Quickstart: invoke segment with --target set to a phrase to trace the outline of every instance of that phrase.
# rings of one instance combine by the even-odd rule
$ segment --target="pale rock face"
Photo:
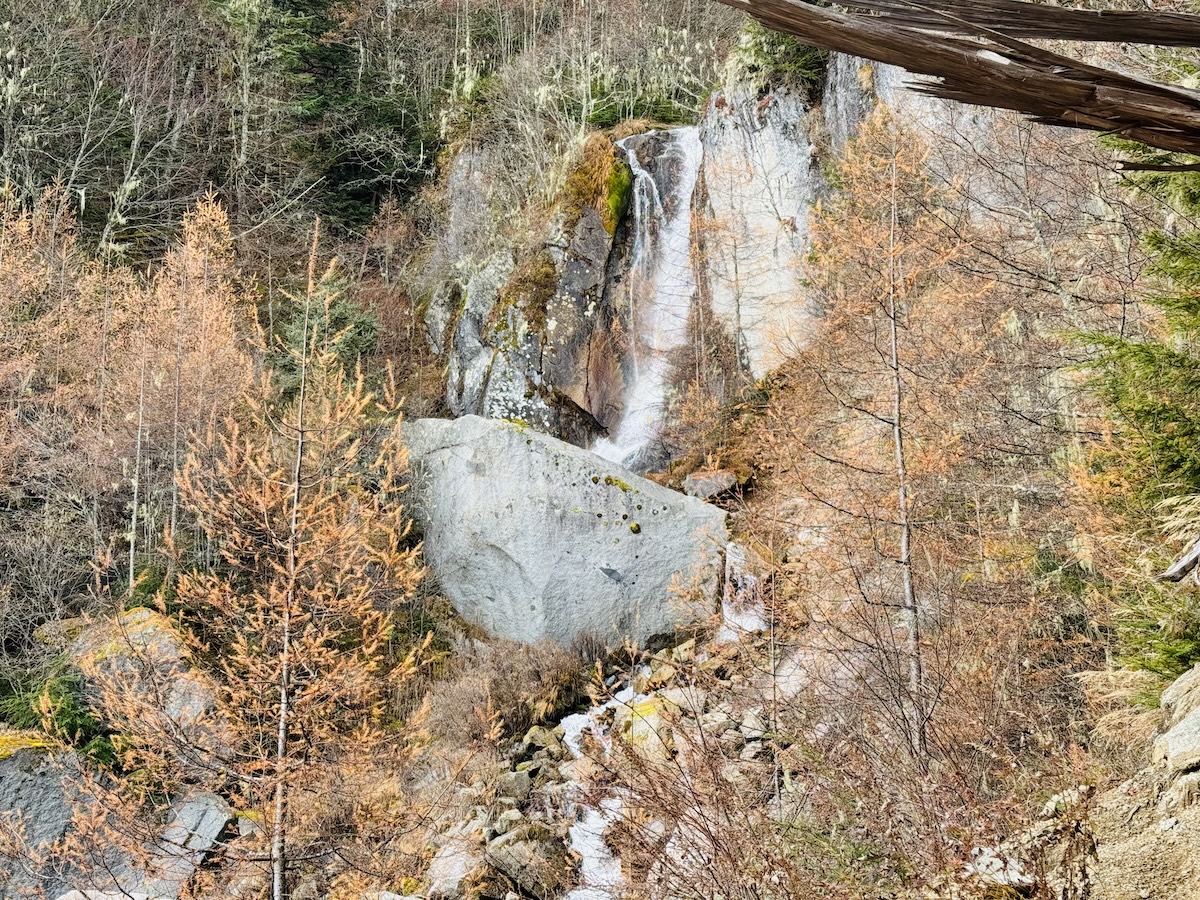
[[[831,149],[835,155],[841,155],[850,139],[874,106],[873,86],[875,69],[877,64],[861,58],[839,53],[830,53],[828,60],[825,88],[822,99],[822,116]]]
[[[726,541],[725,512],[641,478],[576,447],[516,425],[469,416],[456,420],[416,420],[404,426],[413,474],[414,515],[425,531],[425,559],[460,615],[496,636],[529,644],[548,639],[565,645],[586,634],[614,643],[629,637],[637,644],[705,614],[715,598],[721,549]],[[699,588],[687,603],[673,591],[673,583]]]
[[[0,816],[23,829],[26,843],[35,853],[43,852],[66,833],[72,817],[72,803],[64,788],[64,777],[79,768],[74,754],[51,754],[36,746],[17,750],[0,760]],[[9,860],[0,857],[0,896],[22,896],[24,892],[40,886],[51,894],[64,886],[56,882],[53,871],[28,872],[19,864],[11,865]]]
[[[202,753],[218,753],[229,746],[228,726],[217,715],[214,686],[191,664],[184,642],[165,617],[150,609],[138,608],[120,614],[114,621],[103,622],[83,632],[71,648],[70,655],[89,683],[88,693],[102,718],[112,718],[112,711],[104,707],[118,693],[125,701],[138,705],[143,722],[180,737],[181,752],[186,744]]]
[[[808,248],[808,216],[813,203],[825,189],[808,135],[809,118],[803,97],[783,89],[760,98],[752,86],[733,82],[711,100],[700,127],[703,146],[703,273],[713,312],[738,337],[744,361],[752,376],[759,379],[791,353],[805,346],[815,328],[815,314],[804,288],[804,258]]]
[[[496,352],[488,343],[488,322],[501,288],[507,280],[513,268],[512,255],[506,251],[491,256],[478,271],[467,277],[459,322],[452,338],[452,351],[449,358],[448,391],[448,405],[456,415],[478,412],[483,409],[493,362]]]
[[[1163,692],[1161,700],[1163,708],[1168,712],[1168,730],[1154,742],[1153,754],[1155,761],[1165,763],[1169,774],[1175,776],[1200,768],[1200,664],[1178,679]]]

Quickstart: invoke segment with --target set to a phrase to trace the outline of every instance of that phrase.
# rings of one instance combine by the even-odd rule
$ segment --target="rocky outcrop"
[[[120,900],[127,897],[136,900],[174,900],[179,897],[207,857],[214,849],[232,817],[231,809],[219,796],[208,792],[197,792],[174,802],[168,817],[168,823],[154,839],[145,843],[139,852],[126,855],[103,871],[85,874],[77,879],[82,883],[95,885],[97,889],[75,890],[61,896],[58,900]]]
[[[763,92],[753,83],[733,78],[712,97],[701,123],[701,139],[705,149],[699,202],[703,203],[703,278],[712,312],[736,336],[743,364],[755,379],[760,378],[790,353],[805,346],[814,329],[815,311],[804,290],[804,259],[808,249],[808,217],[813,202],[827,190],[809,137],[810,119],[805,96],[786,87]]]
[[[1200,768],[1200,665],[1182,676],[1163,692],[1161,702],[1167,718],[1165,731],[1155,742],[1153,754],[1155,761],[1165,764],[1169,774],[1175,777]]]
[[[104,900],[130,897],[151,900],[175,900],[207,857],[213,851],[232,816],[228,805],[213,793],[199,792],[181,798],[172,804],[165,826],[138,850],[114,846],[102,836],[94,849],[104,863],[93,871],[65,859],[56,845],[68,835],[74,815],[90,818],[97,799],[75,786],[81,779],[80,763],[73,753],[53,749],[46,739],[32,733],[0,732],[0,825],[17,839],[5,842],[6,853],[0,859],[0,897],[43,896],[71,900]]]
[[[78,763],[73,754],[52,752],[48,742],[37,735],[0,730],[0,827],[20,836],[18,847],[5,843],[19,852],[13,856],[0,855],[0,897],[17,897],[35,889],[45,889],[52,896],[65,888],[65,873],[52,852],[54,845],[66,834],[72,818],[73,804],[64,786],[64,777],[78,771]]]
[[[620,413],[622,393],[620,351],[606,294],[623,260],[620,193],[613,198],[616,207],[606,221],[590,198],[571,198],[550,219],[532,246],[507,236],[508,222],[495,221],[479,177],[480,153],[464,147],[446,175],[446,226],[433,251],[428,268],[445,273],[442,281],[430,288],[425,323],[431,347],[447,359],[447,403],[453,414],[518,419],[542,431],[584,443]],[[590,151],[593,155],[616,154],[610,142],[598,135]],[[491,231],[481,235],[481,222]],[[613,166],[625,165],[614,156]]]
[[[139,727],[156,730],[162,735],[170,735],[179,750],[181,762],[220,751],[230,742],[226,730],[216,716],[215,688],[191,663],[186,645],[166,617],[151,609],[137,608],[119,614],[114,620],[102,622],[82,632],[71,648],[68,655],[87,680],[85,692],[101,718],[112,723],[134,719]]]
[[[418,420],[405,425],[405,440],[409,446],[415,514],[425,533],[425,559],[461,616],[496,636],[527,643],[550,639],[566,645],[586,634],[613,644],[627,638],[639,643],[707,613],[715,600],[721,550],[727,538],[723,511],[638,477],[583,450],[521,426],[471,416],[455,420]]]

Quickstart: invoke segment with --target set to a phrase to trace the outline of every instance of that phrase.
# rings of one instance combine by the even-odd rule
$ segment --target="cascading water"
[[[577,819],[569,829],[569,845],[580,859],[580,884],[565,896],[564,900],[615,900],[623,894],[624,882],[620,861],[605,842],[605,833],[621,816],[623,804],[620,794],[609,794],[594,805],[585,802],[583,786],[576,782],[571,785],[571,802]],[[584,734],[589,732],[600,753],[605,756],[612,748],[612,738],[603,720],[621,707],[634,707],[648,698],[636,693],[631,683],[614,695],[611,699],[584,712],[571,715],[562,720],[563,741],[574,760],[585,757]],[[648,668],[644,668],[638,673],[645,677],[650,674]]]
[[[636,469],[661,434],[670,372],[670,355],[688,342],[688,323],[696,292],[696,278],[691,254],[692,236],[692,201],[704,152],[697,127],[684,127],[660,134],[665,146],[652,171],[639,159],[637,148],[641,135],[619,141],[634,174],[633,239],[631,267],[624,287],[631,332],[631,379],[627,380],[624,412],[608,436],[595,442],[591,450],[606,459]]]

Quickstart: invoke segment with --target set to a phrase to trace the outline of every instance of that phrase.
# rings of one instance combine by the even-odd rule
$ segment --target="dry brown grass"
[[[578,654],[548,642],[532,647],[501,641],[485,642],[463,638],[455,642],[452,658],[443,677],[430,687],[431,712],[427,725],[429,732],[449,745],[464,747],[491,744],[505,737],[519,736],[532,725],[552,721],[586,698],[587,679],[583,662]]]

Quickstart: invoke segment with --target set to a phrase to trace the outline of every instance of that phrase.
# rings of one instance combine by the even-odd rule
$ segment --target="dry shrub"
[[[865,823],[856,821],[857,792],[828,780],[818,747],[802,742],[788,726],[773,721],[756,759],[742,759],[743,744],[726,727],[659,703],[654,722],[660,740],[645,736],[643,727],[615,738],[613,753],[594,769],[605,783],[593,786],[596,791],[608,790],[622,799],[621,815],[607,835],[629,879],[629,898],[691,897],[766,900],[814,896],[848,899],[893,884],[898,867],[883,855]],[[741,720],[747,695],[702,670],[692,670],[682,677],[707,694],[710,713],[722,704],[735,709],[729,718]],[[753,668],[744,654],[727,661],[729,675],[746,679]]]
[[[410,269],[419,247],[419,230],[413,214],[401,208],[396,199],[390,198],[381,206],[361,246],[361,261],[353,300],[373,315],[379,326],[378,354],[395,373],[407,415],[415,417],[438,416],[444,411],[444,381],[443,364],[432,351],[422,318],[423,310],[419,295],[413,291]]]
[[[1161,723],[1162,713],[1156,700],[1163,685],[1161,677],[1152,672],[1123,669],[1084,671],[1076,677],[1095,717],[1091,727],[1091,753],[1117,773],[1129,773],[1145,765],[1146,750]]]
[[[457,641],[445,677],[430,688],[432,710],[427,726],[430,734],[450,745],[463,747],[494,742],[502,737],[519,736],[532,725],[550,721],[585,699],[587,681],[579,655],[548,641],[529,647],[502,641],[485,642],[463,638]]]

